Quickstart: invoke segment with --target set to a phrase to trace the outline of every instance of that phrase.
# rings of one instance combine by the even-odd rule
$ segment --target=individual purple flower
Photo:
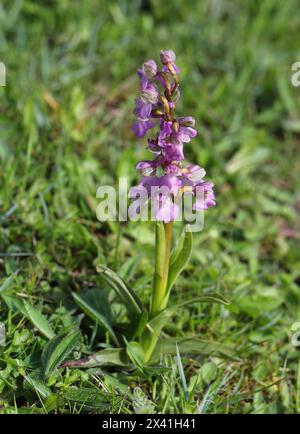
[[[180,161],[184,160],[183,145],[183,144],[179,142],[180,143],[169,143],[164,145],[163,148],[162,153],[164,156],[166,161],[170,162],[175,161]]]
[[[209,182],[205,181],[200,182],[195,188],[195,192],[196,198],[193,208],[196,211],[200,211],[208,209],[208,207],[217,205],[216,204],[215,195],[213,189],[213,184]]]
[[[197,131],[193,128],[180,125],[177,121],[173,123],[169,121],[162,123],[161,129],[158,136],[158,144],[164,148],[170,145],[188,143],[191,139],[197,135]]]
[[[186,143],[190,142],[192,138],[196,137],[197,133],[197,132],[194,128],[182,126],[179,125],[178,129],[177,130],[174,134],[174,135],[179,142]]]
[[[154,127],[156,123],[152,120],[150,120],[150,117],[152,109],[152,104],[143,102],[141,98],[136,99],[136,106],[134,112],[138,118],[137,122],[133,125],[132,129],[136,136],[136,137],[140,138],[144,136],[147,132],[150,129]]]

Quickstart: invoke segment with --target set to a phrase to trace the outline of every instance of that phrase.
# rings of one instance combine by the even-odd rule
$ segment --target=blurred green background
[[[6,326],[6,345],[0,348],[0,412],[133,412],[145,409],[160,412],[300,413],[300,354],[290,341],[292,323],[300,320],[300,218],[299,172],[300,166],[300,89],[291,85],[291,65],[300,59],[300,16],[298,0],[228,1],[223,0],[183,1],[133,0],[129,1],[63,0],[58,1],[0,0],[0,61],[6,64],[6,86],[0,89],[0,319]],[[24,310],[24,301],[43,314],[57,333],[80,326],[81,338],[72,357],[79,357],[102,348],[108,341],[104,331],[82,315],[70,293],[103,288],[95,269],[95,260],[106,264],[126,278],[146,303],[149,298],[153,265],[153,227],[150,223],[106,224],[98,222],[95,215],[97,187],[105,184],[114,185],[120,176],[127,176],[133,185],[138,179],[134,166],[139,159],[148,157],[144,141],[135,139],[131,131],[134,101],[138,92],[137,67],[150,58],[158,59],[160,49],[175,50],[181,73],[181,100],[178,114],[195,116],[198,135],[185,149],[188,159],[206,168],[208,178],[215,183],[217,206],[206,213],[204,231],[195,235],[195,245],[191,263],[176,285],[172,300],[176,302],[211,290],[219,291],[231,301],[230,306],[200,305],[185,309],[165,330],[169,336],[199,336],[225,344],[234,349],[236,356],[228,360],[214,354],[182,355],[188,387],[188,400],[172,357],[164,359],[162,371],[120,373],[113,370],[61,370],[54,372],[47,384],[40,378],[40,354],[47,341]]]

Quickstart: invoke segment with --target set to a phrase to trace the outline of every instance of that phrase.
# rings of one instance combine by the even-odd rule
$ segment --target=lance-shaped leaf
[[[141,369],[144,367],[145,363],[145,355],[142,347],[140,343],[136,342],[126,342],[127,355],[135,366],[139,367]]]
[[[80,334],[77,330],[68,334],[62,335],[57,336],[49,341],[44,348],[42,354],[42,359],[41,357],[45,377],[50,376],[54,371],[65,359],[71,352],[79,340]]]
[[[190,338],[175,338],[161,339],[156,346],[151,359],[151,362],[158,361],[161,355],[170,354],[176,354],[176,344],[178,345],[181,354],[202,355],[218,355],[227,357],[237,359],[237,354],[235,350],[229,347],[218,342],[202,339],[195,337]]]
[[[90,304],[88,300],[81,296],[73,292],[72,295],[75,301],[78,305],[89,317],[95,321],[101,326],[105,328],[109,333],[114,342],[118,347],[119,343],[117,338],[108,320],[104,315],[94,308],[94,306]]]
[[[143,312],[136,323],[137,324],[133,324],[133,331],[131,332],[130,339],[132,341],[141,336],[145,329],[148,321],[148,313],[145,309]]]
[[[46,316],[41,313],[38,309],[34,307],[29,303],[12,295],[8,295],[2,294],[3,299],[10,309],[23,315],[48,339],[52,339],[55,335],[51,325]]]
[[[27,315],[26,315],[28,318],[32,323],[43,335],[49,339],[52,339],[55,335],[55,334],[47,318],[38,310],[27,302],[24,302],[24,305]]]
[[[21,299],[16,297],[16,296],[8,294],[2,294],[2,297],[5,302],[9,308],[12,311],[20,313],[26,317],[27,317],[27,312],[24,305],[24,301]]]
[[[97,270],[103,277],[108,284],[117,294],[126,306],[129,311],[134,314],[142,314],[142,304],[141,302],[132,289],[128,286],[126,284],[114,271],[102,265],[98,265]]]
[[[33,372],[33,373],[26,375],[24,375],[24,386],[27,387],[29,386],[32,389],[43,398],[48,398],[52,393],[51,389],[43,382],[39,379],[37,375]]]
[[[169,292],[173,286],[177,278],[185,267],[189,260],[191,255],[192,247],[193,244],[192,233],[190,228],[188,224],[184,229],[177,243],[171,253],[170,260],[169,274],[168,278],[167,291]]]
[[[5,282],[1,284],[0,289],[0,293],[8,288],[11,283],[17,274],[18,274],[19,270],[16,271],[4,281]]]
[[[170,318],[181,308],[189,305],[194,304],[205,302],[224,304],[229,304],[228,300],[220,294],[216,293],[211,293],[194,298],[173,306],[168,307],[159,313],[148,322],[147,327],[150,331],[154,333],[158,336],[161,331]]]
[[[79,403],[80,405],[88,408],[101,410],[101,412],[106,413],[109,411],[110,396],[106,393],[102,393],[99,389],[70,387],[63,390],[62,396],[65,400]]]
[[[100,351],[90,356],[80,360],[72,361],[68,361],[63,364],[62,367],[79,368],[89,368],[103,366],[108,366],[110,365],[124,367],[130,365],[130,362],[127,356],[126,348],[108,348]]]

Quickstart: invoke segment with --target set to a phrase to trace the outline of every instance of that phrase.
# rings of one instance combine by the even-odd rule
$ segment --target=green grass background
[[[6,345],[0,348],[0,412],[65,413],[94,412],[130,412],[283,413],[300,413],[300,351],[290,343],[291,327],[300,317],[299,181],[300,159],[300,89],[291,85],[291,64],[300,60],[300,16],[298,0],[228,1],[222,0],[184,1],[134,0],[130,1],[62,0],[56,1],[0,0],[0,60],[7,65],[7,85],[0,90],[0,319],[6,326]],[[96,221],[96,187],[105,184],[114,185],[120,176],[126,176],[133,185],[139,180],[133,165],[147,155],[143,141],[137,141],[130,130],[133,119],[132,111],[138,88],[136,69],[145,59],[158,58],[159,50],[167,48],[176,51],[181,74],[180,114],[195,116],[199,134],[186,148],[187,159],[206,167],[208,179],[215,183],[218,205],[206,213],[204,231],[194,235],[195,244],[191,262],[175,286],[171,299],[171,304],[211,291],[219,291],[232,302],[229,306],[202,304],[182,310],[165,329],[168,336],[196,336],[230,346],[236,355],[226,359],[210,351],[193,356],[181,354],[188,389],[183,386],[176,358],[164,356],[159,367],[143,371],[94,368],[89,370],[69,369],[57,370],[45,381],[40,376],[41,354],[48,340],[24,314],[24,301],[46,317],[56,334],[75,328],[81,331],[80,339],[69,358],[80,358],[111,344],[104,331],[82,313],[71,296],[71,292],[104,291],[104,286],[95,268],[96,261],[106,264],[127,279],[146,304],[149,298],[153,269],[154,235],[151,223],[104,224]],[[114,315],[122,320],[120,306],[114,301],[112,308]]]

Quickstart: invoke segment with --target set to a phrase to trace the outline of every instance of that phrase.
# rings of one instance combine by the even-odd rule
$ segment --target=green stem
[[[169,264],[172,239],[172,232],[173,222],[165,223],[163,225],[157,224],[156,229],[155,267],[155,269],[151,302],[149,318],[150,320],[166,307],[168,300],[167,289],[169,270]],[[144,350],[146,362],[150,359],[159,337],[155,332],[146,329],[142,336],[142,340],[141,342]]]
[[[154,317],[158,313],[165,308],[165,299],[167,288],[169,269],[169,263],[171,247],[172,235],[172,222],[163,224],[164,236],[163,238],[159,236],[159,229],[157,226],[156,237],[156,248],[155,255],[156,253],[155,264],[155,270],[152,296],[150,312],[150,319]]]

